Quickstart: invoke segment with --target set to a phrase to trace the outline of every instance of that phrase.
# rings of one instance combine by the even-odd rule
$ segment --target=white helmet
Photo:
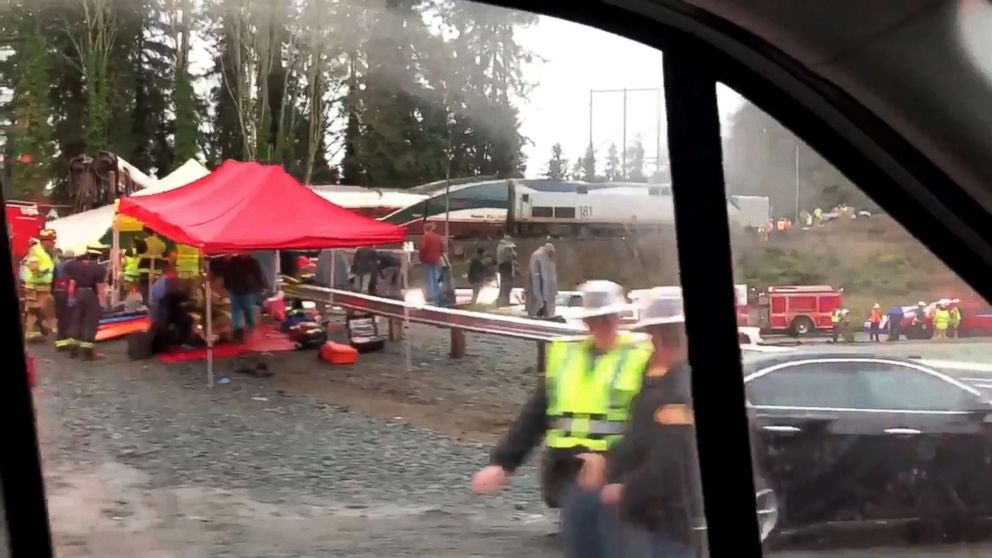
[[[670,295],[663,295],[653,292],[643,298],[643,304],[640,310],[639,321],[634,325],[634,329],[641,329],[657,325],[685,323],[682,298]]]
[[[622,313],[630,308],[626,300],[623,287],[614,282],[602,280],[594,280],[585,282],[577,289],[582,293],[583,307],[582,315],[584,318]]]

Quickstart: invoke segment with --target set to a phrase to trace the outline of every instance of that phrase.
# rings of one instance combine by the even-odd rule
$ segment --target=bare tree
[[[109,69],[111,53],[118,33],[117,22],[113,0],[79,0],[83,16],[82,27],[74,27],[64,21],[63,29],[78,54],[78,59],[66,55],[67,60],[79,69],[85,83],[87,98],[87,108],[89,121],[87,129],[87,147],[94,151],[106,149],[109,143],[109,124],[111,119]]]

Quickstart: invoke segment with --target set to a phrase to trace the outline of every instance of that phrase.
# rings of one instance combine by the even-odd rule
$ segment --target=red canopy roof
[[[295,180],[280,167],[248,162],[226,161],[211,174],[180,188],[148,196],[122,198],[119,205],[119,213],[136,218],[157,232],[179,243],[195,246],[208,253],[261,249],[316,249],[365,246],[402,242],[404,237],[402,229],[392,224],[373,220],[348,211],[324,199]]]

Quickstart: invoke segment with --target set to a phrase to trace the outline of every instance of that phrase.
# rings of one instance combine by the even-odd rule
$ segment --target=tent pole
[[[412,369],[412,346],[409,317],[409,302],[404,299],[404,326],[405,360],[407,374],[411,373]],[[410,252],[404,249],[404,255],[402,260],[403,276],[403,293],[409,287],[407,282],[410,264]]]
[[[208,385],[211,389],[214,387],[213,372],[213,339],[212,316],[212,288],[209,271],[209,264],[206,264],[206,256],[202,259],[206,265],[206,271],[204,275],[206,283],[205,291],[206,295],[206,305],[205,305],[207,341],[207,373]]]
[[[111,306],[115,306],[120,302],[121,296],[121,292],[123,288],[120,264],[121,257],[120,252],[120,244],[118,218],[115,211],[112,221],[112,238],[111,261],[110,269],[113,282],[113,289],[111,289]]]
[[[281,283],[280,279],[281,271],[281,251],[276,249],[275,254],[275,260],[274,265],[275,275],[273,279],[274,284],[273,287],[274,294],[278,294],[281,290]]]

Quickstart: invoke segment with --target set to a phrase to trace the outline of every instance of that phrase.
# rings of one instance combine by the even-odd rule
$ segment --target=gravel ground
[[[261,378],[236,372],[238,360],[217,361],[217,375],[232,381],[207,390],[203,362],[166,366],[157,361],[129,362],[120,343],[103,346],[109,357],[101,363],[79,363],[42,347],[31,347],[40,364],[40,384],[36,391],[39,427],[55,541],[63,558],[90,557],[447,556],[559,556],[556,517],[541,504],[533,466],[520,471],[511,489],[495,497],[479,498],[468,491],[469,475],[485,463],[492,439],[504,430],[536,383],[534,343],[469,335],[467,357],[449,360],[447,332],[416,326],[411,331],[412,369],[407,373],[405,345],[391,343],[384,352],[362,355],[356,367],[332,367],[317,361],[312,353],[284,353],[247,359],[247,363],[265,362],[274,376]],[[869,550],[785,550],[773,554],[782,558],[817,556],[992,556],[990,545],[904,549],[881,542]],[[885,351],[967,354],[975,360],[992,362],[992,344],[934,346],[908,343]]]
[[[142,556],[555,556],[556,519],[541,504],[532,467],[520,472],[512,489],[492,498],[479,498],[468,491],[469,475],[485,463],[489,445],[416,426],[406,418],[380,419],[330,401],[325,392],[297,394],[277,386],[283,383],[300,390],[303,384],[291,381],[294,375],[340,375],[338,384],[360,383],[363,377],[374,385],[404,375],[400,348],[390,354],[365,356],[353,372],[314,363],[312,352],[266,357],[274,378],[259,378],[225,371],[233,362],[218,361],[219,375],[231,377],[232,383],[206,389],[202,363],[166,366],[154,361],[129,363],[120,344],[105,346],[107,361],[83,364],[35,347],[40,362],[39,426],[56,540],[62,556],[134,556],[140,547]],[[415,332],[416,374],[428,385],[450,379],[454,393],[476,377],[478,389],[463,400],[502,393],[507,397],[506,412],[512,414],[528,391],[507,378],[495,378],[499,365],[482,372],[471,367],[475,356],[453,364],[441,350]],[[446,394],[423,389],[423,405],[443,404]],[[386,398],[401,398],[404,387]],[[490,349],[504,351],[508,347],[496,344]],[[388,404],[370,406],[381,412]],[[374,387],[365,398],[375,399]]]

